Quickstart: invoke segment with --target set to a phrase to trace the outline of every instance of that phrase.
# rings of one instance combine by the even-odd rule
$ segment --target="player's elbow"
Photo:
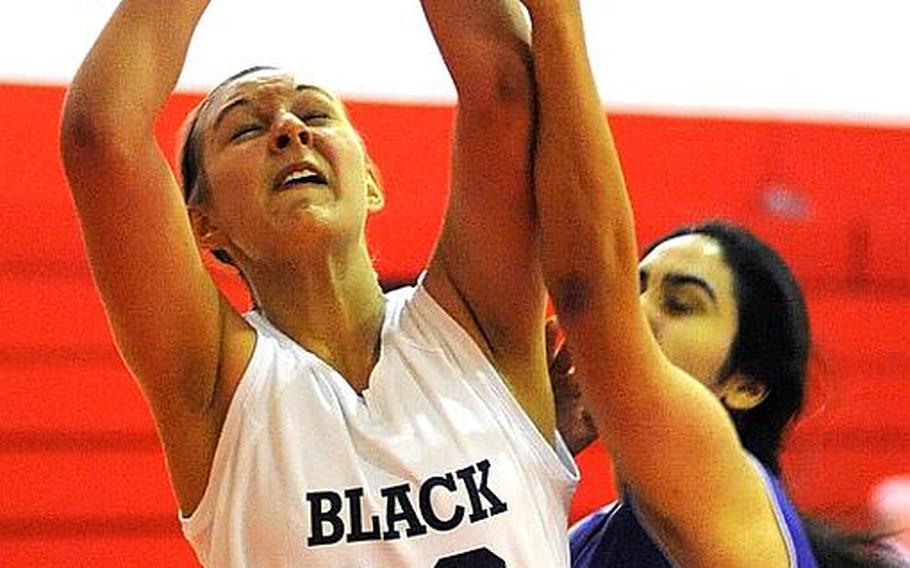
[[[132,128],[109,113],[99,112],[68,101],[63,113],[59,137],[60,151],[67,176],[71,179],[91,177],[96,174],[106,175],[126,164],[135,163],[141,147],[140,141],[145,135],[139,128]],[[73,191],[86,184],[77,184],[73,186]]]
[[[541,250],[541,263],[546,284],[561,322],[568,326],[593,313],[602,313],[605,306],[637,297],[638,290],[637,273],[637,258],[634,252],[634,240],[631,244],[620,238],[606,238],[603,234],[591,236],[589,240],[571,239],[543,246]]]
[[[62,157],[68,170],[74,168],[107,150],[116,142],[117,138],[113,125],[106,125],[103,117],[71,97],[65,106],[62,119],[60,133],[60,144]]]
[[[568,322],[576,319],[586,313],[590,309],[595,282],[591,275],[576,270],[552,276],[548,287],[555,307],[561,321]]]
[[[533,62],[529,46],[517,41],[509,45],[492,45],[482,50],[474,60],[476,66],[470,74],[470,80],[461,81],[458,86],[459,104],[462,108],[472,108],[478,110],[487,110],[492,116],[499,116],[512,112],[528,114],[534,97]]]
[[[526,107],[532,99],[534,88],[534,77],[533,60],[529,45],[517,41],[513,46],[498,58],[493,74],[493,87],[492,92],[493,98],[499,105]]]

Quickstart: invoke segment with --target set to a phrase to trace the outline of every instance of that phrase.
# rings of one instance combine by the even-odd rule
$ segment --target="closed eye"
[[[238,128],[232,133],[231,138],[232,141],[239,139],[251,133],[261,130],[261,127],[259,125],[251,124],[249,125],[245,125]]]
[[[331,118],[331,116],[325,113],[317,112],[313,112],[304,115],[300,117],[303,122],[307,124],[320,124],[329,121]]]
[[[672,315],[685,315],[693,313],[696,309],[696,306],[674,297],[670,297],[664,300],[664,309]]]

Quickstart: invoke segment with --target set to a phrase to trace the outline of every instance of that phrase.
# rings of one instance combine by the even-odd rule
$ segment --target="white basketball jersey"
[[[184,533],[204,565],[218,567],[472,567],[542,568],[568,566],[567,525],[568,505],[579,474],[561,439],[555,451],[543,438],[473,340],[419,285],[388,293],[379,360],[371,376],[368,389],[359,396],[335,370],[276,329],[257,312],[246,316],[258,333],[254,352],[232,401],[216,451],[206,492],[195,513],[181,520]]]

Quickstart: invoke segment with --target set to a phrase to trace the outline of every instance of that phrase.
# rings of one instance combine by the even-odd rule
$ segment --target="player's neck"
[[[273,271],[268,278],[258,278],[256,289],[257,305],[272,324],[305,348],[317,355],[345,376],[356,390],[365,388],[370,373],[378,357],[379,337],[384,317],[384,300],[377,276],[365,247],[359,247],[345,258],[328,258],[302,266],[285,266],[279,271]]]

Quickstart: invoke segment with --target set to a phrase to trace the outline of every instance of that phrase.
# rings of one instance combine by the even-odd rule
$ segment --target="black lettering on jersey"
[[[409,524],[406,532],[409,537],[425,534],[428,530],[421,522],[408,496],[410,489],[409,484],[402,484],[381,489],[381,495],[386,499],[386,521],[387,529],[383,536],[383,540],[395,540],[401,537],[395,525],[403,521]]]
[[[341,510],[341,496],[334,492],[326,491],[324,492],[314,492],[305,494],[310,506],[310,535],[307,541],[308,546],[318,546],[338,543],[345,535],[345,525],[339,514]],[[326,534],[323,530],[326,522],[331,526],[331,532]]]
[[[487,548],[481,548],[443,558],[438,561],[433,568],[507,568],[504,560],[499,557]]]
[[[473,466],[459,470],[455,473],[464,483],[469,494],[472,510],[470,517],[470,522],[475,523],[488,517],[507,511],[507,505],[496,496],[488,486],[490,464],[488,460],[484,460]],[[482,495],[490,505],[490,509],[484,509],[481,500]],[[481,476],[479,487],[475,481],[474,474],[479,471]]]
[[[365,524],[364,515],[364,487],[347,488],[342,495],[334,491],[307,492],[306,499],[309,509],[310,524],[307,545],[312,547],[336,544],[343,539],[350,543],[402,539],[401,527],[405,526],[405,537],[416,537],[427,533],[429,527],[438,532],[450,532],[466,522],[475,523],[507,511],[509,506],[491,489],[491,464],[487,459],[471,466],[426,479],[416,489],[407,483],[380,488],[383,515],[371,514]],[[456,504],[452,510],[436,510],[433,505],[433,491],[445,491],[462,504]],[[417,498],[416,508],[411,495]],[[465,517],[469,506],[471,513]]]
[[[456,483],[452,473],[448,473],[443,477],[432,477],[426,480],[420,487],[419,499],[420,511],[426,523],[432,528],[437,531],[444,532],[451,530],[458,526],[462,522],[466,508],[460,505],[456,505],[452,516],[448,519],[441,519],[434,510],[432,506],[431,493],[435,487],[439,487],[447,489],[451,493],[455,493],[457,489]]]
[[[379,540],[380,536],[380,519],[378,515],[371,515],[370,520],[371,528],[365,533],[363,529],[362,502],[364,492],[363,488],[359,488],[346,489],[345,496],[348,502],[349,515],[351,522],[351,527],[346,538],[347,542],[358,542]]]

